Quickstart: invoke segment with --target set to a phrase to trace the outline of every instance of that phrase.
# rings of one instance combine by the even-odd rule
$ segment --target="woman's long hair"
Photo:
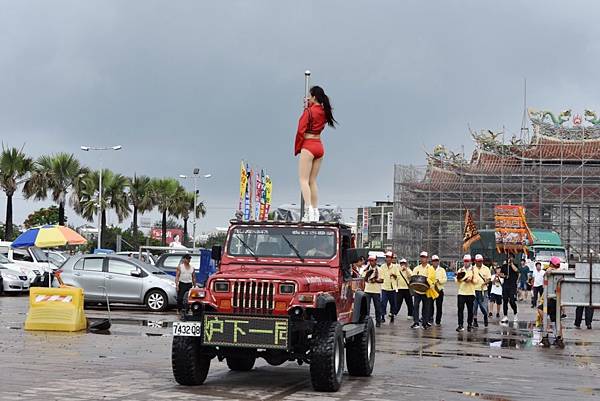
[[[316,98],[317,102],[323,106],[326,118],[327,124],[333,128],[337,122],[333,116],[333,109],[331,105],[328,97],[320,86],[313,86],[310,90],[310,94]]]

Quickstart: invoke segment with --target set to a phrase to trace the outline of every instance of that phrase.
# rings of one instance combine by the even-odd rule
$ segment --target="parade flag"
[[[260,213],[262,194],[262,184],[261,177],[258,171],[258,169],[255,175],[256,186],[255,199],[254,215],[254,219],[257,221],[260,221]]]
[[[260,202],[259,213],[259,220],[261,221],[266,221],[265,214],[266,192],[265,177],[264,170],[261,170],[261,180],[260,178],[261,184]]]
[[[272,181],[269,175],[266,175],[265,178],[265,220],[268,220],[269,212],[271,206],[272,192]]]
[[[246,166],[246,183],[247,183],[244,196],[244,220],[248,221],[250,220],[251,206],[252,201],[251,198],[251,188],[252,176],[252,172],[248,164]]]
[[[480,235],[476,226],[473,220],[472,214],[471,214],[470,210],[466,209],[465,218],[465,223],[463,239],[463,251],[467,252],[472,244],[480,239]]]
[[[524,252],[526,255],[528,251],[527,246],[532,243],[532,235],[526,221],[525,211],[523,206],[513,205],[497,205],[494,210],[495,228],[495,240],[498,253],[517,253]]]
[[[245,196],[248,182],[247,181],[247,174],[246,169],[244,163],[244,161],[241,161],[240,183],[240,190],[239,205],[238,210],[241,211],[245,200]]]

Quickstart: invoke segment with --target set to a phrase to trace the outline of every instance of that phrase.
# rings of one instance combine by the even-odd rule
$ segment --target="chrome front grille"
[[[274,310],[274,296],[275,286],[272,281],[256,280],[234,280],[232,283],[232,307],[240,311],[253,312],[266,312]]]

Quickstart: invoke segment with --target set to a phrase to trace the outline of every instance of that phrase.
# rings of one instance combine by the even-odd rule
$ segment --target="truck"
[[[568,269],[568,262],[566,249],[562,246],[562,242],[559,235],[556,231],[539,229],[532,229],[533,243],[528,246],[528,255],[526,256],[527,264],[531,271],[533,270],[536,262],[541,262],[543,267],[546,267],[551,257],[558,256],[561,261],[561,269]],[[506,256],[497,252],[495,238],[495,230],[480,230],[480,239],[472,244],[470,248],[471,255],[482,254],[487,263],[495,262],[499,265],[505,262]],[[519,258],[523,255],[516,255]]]
[[[318,391],[336,391],[341,387],[345,364],[350,376],[371,376],[375,361],[375,331],[373,321],[367,313],[367,301],[364,291],[364,281],[352,267],[363,251],[351,247],[351,228],[341,223],[253,222],[232,221],[223,247],[214,246],[211,257],[220,263],[220,270],[209,278],[204,288],[193,288],[188,295],[189,312],[184,321],[173,323],[172,369],[175,380],[182,385],[200,385],[205,381],[212,360],[225,361],[231,371],[247,371],[252,370],[258,357],[262,358],[270,365],[277,366],[289,361],[308,365],[313,388]]]

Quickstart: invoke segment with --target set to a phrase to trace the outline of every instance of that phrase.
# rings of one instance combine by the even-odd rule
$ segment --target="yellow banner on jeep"
[[[65,331],[69,332],[85,330],[87,326],[87,321],[83,307],[84,303],[84,296],[83,289],[71,287],[55,288],[34,287],[30,289],[29,305],[29,309],[25,325],[25,330],[55,331]]]

